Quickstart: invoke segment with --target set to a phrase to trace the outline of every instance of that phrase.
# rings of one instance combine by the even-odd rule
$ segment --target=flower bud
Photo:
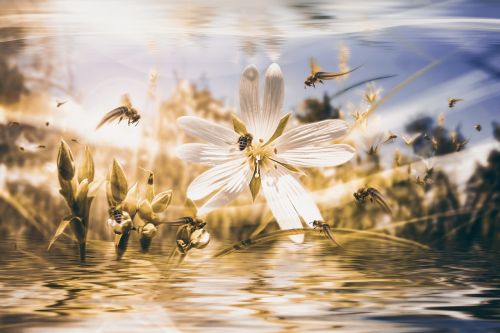
[[[86,147],[84,156],[83,160],[80,165],[80,167],[78,171],[78,181],[81,182],[85,179],[88,179],[89,183],[93,181],[94,179],[94,163],[91,151],[88,147]]]
[[[161,192],[155,196],[151,204],[153,212],[158,213],[162,212],[167,208],[171,201],[172,196],[172,192],[171,190],[169,191]]]
[[[129,190],[122,204],[122,208],[129,213],[131,217],[134,217],[137,211],[138,207],[138,189],[137,184],[134,184]]]
[[[148,200],[144,199],[140,204],[139,209],[139,214],[141,218],[148,222],[152,221],[154,218],[154,214],[150,203]]]
[[[112,198],[116,203],[120,203],[124,200],[126,196],[128,191],[128,187],[127,180],[125,176],[124,172],[117,160],[113,160],[113,165],[111,170],[110,181],[110,190]]]
[[[157,229],[154,224],[150,223],[148,223],[142,228],[141,233],[141,234],[143,237],[152,238],[156,235],[157,231]]]
[[[115,234],[128,234],[130,231],[132,227],[132,222],[129,220],[128,220],[121,223],[117,223],[113,226],[113,230]]]
[[[58,154],[57,161],[58,172],[61,178],[67,181],[71,180],[75,174],[75,166],[73,156],[69,147],[65,141],[61,139],[61,143],[60,145]]]

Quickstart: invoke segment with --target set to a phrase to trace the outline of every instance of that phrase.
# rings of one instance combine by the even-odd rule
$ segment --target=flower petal
[[[248,165],[244,159],[235,159],[216,166],[203,173],[192,181],[187,190],[187,196],[193,200],[198,200],[203,198],[213,192],[230,185],[230,189],[235,186],[232,180],[240,174],[244,168],[249,170]]]
[[[311,227],[314,220],[323,221],[322,216],[316,204],[310,195],[299,182],[295,175],[291,174],[283,166],[278,166],[277,171],[281,174],[278,187],[282,195],[286,195],[297,212],[302,218],[306,222],[307,226]]]
[[[255,65],[248,65],[242,74],[240,82],[240,102],[241,116],[247,127],[247,129],[251,134],[256,135],[256,130],[259,123],[260,116],[259,87],[259,74]]]
[[[177,124],[189,134],[195,137],[197,137],[210,143],[219,146],[236,145],[239,137],[239,135],[231,129],[216,124],[197,117],[189,116],[184,116],[177,119]]]
[[[280,153],[279,150],[276,156],[278,161],[298,167],[326,167],[339,165],[347,162],[355,155],[355,149],[349,145],[343,144],[337,144],[325,147],[318,146],[318,147],[307,146],[293,149]]]
[[[232,146],[217,146],[209,144],[194,143],[182,144],[176,148],[176,156],[185,161],[210,165],[217,165],[239,158],[243,158],[244,154],[236,148],[236,145]]]
[[[213,210],[221,207],[229,203],[233,200],[247,188],[252,176],[252,172],[249,167],[245,167],[239,169],[231,178],[227,184],[218,192],[213,196],[204,204],[199,208],[198,213],[201,216],[207,214]]]
[[[266,198],[269,207],[281,229],[288,229],[301,228],[302,224],[299,216],[292,203],[286,194],[288,190],[281,185],[281,177],[283,177],[281,170],[271,168],[261,173],[262,179],[262,187],[263,193]],[[304,237],[303,234],[289,236],[291,240],[297,243],[303,242]]]
[[[313,146],[320,143],[328,142],[332,140],[337,139],[345,135],[349,127],[345,121],[337,119],[331,119],[318,122],[302,125],[285,132],[284,134],[275,140],[274,144],[278,149],[281,152],[306,146]]]
[[[279,65],[273,63],[268,68],[265,75],[265,83],[262,115],[259,124],[257,124],[258,129],[256,134],[257,138],[261,139],[265,142],[272,136],[280,120],[282,105],[283,107],[284,93],[284,79]]]

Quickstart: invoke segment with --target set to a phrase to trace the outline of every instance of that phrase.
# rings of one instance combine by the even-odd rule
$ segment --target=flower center
[[[262,139],[253,140],[251,144],[246,147],[245,151],[250,167],[254,169],[254,178],[260,178],[260,167],[267,162],[274,152],[274,148],[270,145],[265,145]]]

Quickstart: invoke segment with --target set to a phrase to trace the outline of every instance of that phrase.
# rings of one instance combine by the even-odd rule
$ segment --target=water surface
[[[285,241],[253,248],[217,259],[210,259],[212,250],[223,244],[212,244],[210,251],[196,253],[180,267],[168,269],[166,261],[170,248],[153,247],[151,254],[142,254],[131,249],[123,261],[114,261],[114,250],[111,243],[91,242],[88,261],[82,265],[76,261],[75,250],[69,244],[47,253],[46,242],[7,239],[1,242],[0,277],[0,327],[3,332],[129,332],[133,331],[164,332],[228,332],[241,331],[264,332],[330,332],[495,332],[500,330],[500,279],[498,253],[478,251],[426,251],[368,243],[351,243],[346,252],[338,251],[321,238],[310,238],[302,245],[292,245]]]

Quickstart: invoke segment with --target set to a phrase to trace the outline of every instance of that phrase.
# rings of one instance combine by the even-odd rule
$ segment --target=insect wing
[[[388,204],[387,203],[385,199],[382,195],[378,190],[372,188],[371,191],[371,196],[374,201],[388,213],[392,215],[392,210]]]
[[[98,129],[105,124],[119,118],[119,117],[124,115],[127,110],[127,108],[122,106],[114,109],[106,114],[102,119],[98,125],[97,124],[96,129]]]
[[[128,108],[132,108],[132,104],[130,98],[131,97],[127,94],[124,94],[121,98],[121,104],[126,107]]]
[[[317,72],[316,75],[317,78],[323,80],[330,80],[340,76],[346,75],[351,73],[356,70],[360,68],[362,66],[360,66],[348,71],[339,73],[337,72]]]
[[[311,57],[309,62],[310,64],[311,74],[313,75],[321,71],[321,69],[319,65],[317,63],[314,57]]]

